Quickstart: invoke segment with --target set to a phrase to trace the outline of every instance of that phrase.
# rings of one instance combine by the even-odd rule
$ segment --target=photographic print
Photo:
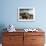
[[[29,8],[25,7],[27,8],[22,7],[20,8],[18,8],[18,21],[34,21],[35,19],[35,8]]]

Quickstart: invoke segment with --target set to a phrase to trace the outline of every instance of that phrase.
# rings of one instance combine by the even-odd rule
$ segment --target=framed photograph
[[[18,10],[18,21],[35,21],[35,8],[27,7],[19,7]]]

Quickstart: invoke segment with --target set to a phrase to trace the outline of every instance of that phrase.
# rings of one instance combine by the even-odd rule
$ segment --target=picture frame
[[[35,8],[27,7],[19,7],[18,10],[18,21],[35,21]]]

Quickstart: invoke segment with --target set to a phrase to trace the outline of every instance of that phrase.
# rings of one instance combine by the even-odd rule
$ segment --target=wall
[[[6,27],[10,24],[12,24],[17,28],[23,29],[24,28],[35,28],[40,27],[44,29],[46,29],[46,0],[0,0],[0,32],[2,28]],[[17,19],[17,8],[19,7],[34,7],[36,10],[36,20],[33,22],[18,22]],[[46,30],[44,30],[45,31],[46,33]]]
[[[12,24],[17,28],[28,28],[31,27],[29,28],[33,27],[33,28],[41,26],[40,27],[46,28],[46,7],[45,3],[46,5],[46,0],[0,0],[1,7],[0,5],[1,9],[0,22],[0,26],[1,24],[6,26],[10,24]],[[19,7],[35,7],[36,11],[36,20],[33,22],[18,22],[17,19],[17,8]]]

